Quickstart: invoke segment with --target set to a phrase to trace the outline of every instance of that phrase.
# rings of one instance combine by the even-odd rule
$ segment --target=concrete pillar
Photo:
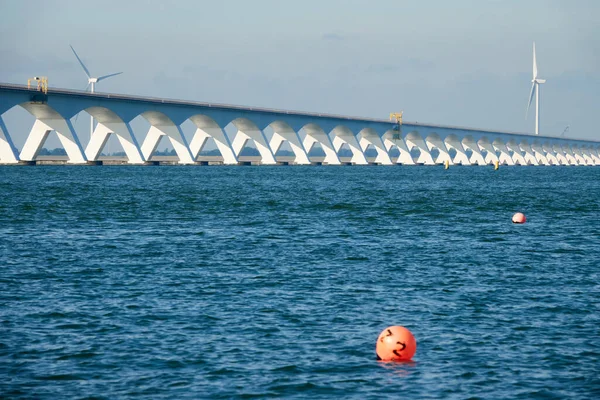
[[[582,165],[592,165],[590,157],[586,155],[582,148],[578,146],[573,146],[572,148],[574,154],[578,160],[581,166]]]
[[[558,161],[560,165],[571,165],[568,159],[567,158],[562,146],[556,144],[552,146],[554,153],[554,154]]]
[[[320,129],[305,127],[304,129],[306,132],[306,137],[304,138],[303,145],[307,153],[309,153],[315,143],[319,143],[326,154],[324,162],[330,165],[340,165],[341,163],[338,156],[328,135]]]
[[[190,144],[190,149],[193,159],[196,160],[206,143],[209,137],[212,137],[223,158],[223,163],[229,165],[234,165],[238,163],[237,155],[233,151],[232,146],[227,136],[219,126],[203,126],[201,129],[198,125]]]
[[[142,155],[140,148],[129,124],[122,122],[106,122],[104,123],[98,122],[87,146],[85,152],[87,159],[91,161],[96,161],[110,136],[111,133],[116,135],[128,159],[128,163],[133,164],[143,164],[145,160]]]
[[[556,156],[555,152],[554,151],[551,146],[544,144],[542,145],[541,146],[541,150],[544,154],[547,160],[550,165],[560,165],[560,163]]]
[[[484,163],[487,165],[488,164],[493,164],[496,162],[500,163],[500,159],[496,153],[496,149],[494,147],[490,142],[486,141],[480,141],[478,144],[487,153],[484,159]]]
[[[505,164],[510,166],[515,165],[515,163],[514,159],[510,156],[509,151],[505,143],[499,140],[493,141],[493,145],[496,150],[500,151],[500,155],[498,158],[499,163]]]
[[[578,161],[572,151],[570,147],[570,146],[565,144],[561,146],[565,154],[565,156],[570,166],[571,165],[579,165]]]
[[[454,136],[450,136],[445,138],[445,143],[447,148],[456,150],[456,157],[451,161],[455,164],[466,165],[471,165],[471,162],[469,160],[464,147],[460,140]]]
[[[480,150],[480,145],[471,137],[463,139],[462,144],[473,152],[472,153],[469,162],[472,164],[476,164],[481,166],[487,164]]]
[[[405,139],[407,146],[416,147],[420,150],[420,154],[417,163],[427,165],[435,165],[435,163],[424,140],[418,135],[412,135],[409,133]]]
[[[359,144],[364,154],[370,144],[375,148],[377,152],[377,156],[374,162],[384,165],[391,165],[393,164],[384,144],[379,136],[375,134],[360,134],[360,139]]]
[[[536,158],[532,149],[529,143],[523,141],[519,145],[520,150],[524,152],[524,158],[528,166],[529,165],[539,166],[539,162],[537,158]]]
[[[11,164],[18,163],[19,159],[17,150],[8,132],[8,130],[1,116],[0,117],[0,163]]]
[[[471,157],[469,161],[472,164],[476,164],[480,166],[486,165],[486,164],[485,160],[481,152],[478,148],[474,147],[476,148],[471,148],[472,153]]]
[[[600,165],[600,155],[597,148],[591,147],[587,149],[594,163],[595,166]]]
[[[578,146],[574,145],[575,146],[571,146],[571,149],[572,153],[577,161],[578,165],[585,166],[583,165],[587,165],[586,161],[581,154],[579,150]]]
[[[179,164],[194,164],[194,159],[188,146],[184,136],[179,126],[174,124],[164,125],[152,125],[142,145],[142,153],[145,160],[149,160],[156,149],[162,136],[167,136],[179,159]]]
[[[336,152],[336,154],[345,142],[349,147],[353,155],[351,159],[351,163],[358,165],[367,165],[368,163],[364,154],[361,148],[354,135],[348,134],[334,134],[334,138],[332,142]]]
[[[276,154],[284,140],[289,142],[291,148],[295,156],[294,163],[301,165],[309,165],[310,161],[298,134],[298,133],[293,130],[279,129],[274,129],[273,135],[270,141],[270,147],[273,154]]]
[[[391,149],[395,146],[399,151],[399,156],[396,162],[397,164],[408,165],[415,165],[415,163],[406,144],[403,139],[399,138],[394,138],[394,135],[385,133],[383,142],[387,152],[389,153]]]
[[[192,139],[189,144],[190,151],[194,160],[196,160],[198,156],[206,144],[211,135],[203,129],[197,128],[192,137]]]
[[[252,139],[261,156],[261,164],[266,165],[275,165],[276,163],[273,153],[267,142],[266,138],[263,132],[259,130],[247,128],[243,130],[239,129],[232,143],[232,148],[234,153],[238,158],[242,149],[246,144],[249,139]]]
[[[528,165],[527,161],[521,153],[520,147],[517,143],[512,140],[505,144],[508,149],[513,151],[512,159],[513,159],[515,164],[524,165],[522,166]]]
[[[20,159],[26,161],[34,161],[52,129],[57,133],[59,139],[68,156],[68,163],[75,164],[80,164],[88,162],[84,155],[82,147],[77,137],[74,132],[71,122],[61,118],[55,118],[51,119],[36,119],[31,131],[27,138],[20,155]]]
[[[446,162],[453,165],[453,161],[450,156],[447,148],[443,140],[437,135],[429,135],[425,140],[427,147],[430,152],[434,147],[438,149],[439,153],[437,159],[433,161],[437,164],[443,164]]]

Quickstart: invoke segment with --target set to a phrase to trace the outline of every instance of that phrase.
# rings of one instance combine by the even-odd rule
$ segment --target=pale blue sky
[[[38,1],[0,0],[0,82],[23,83],[33,75],[48,75],[52,86],[83,89],[88,81],[68,47],[71,43],[94,75],[123,71],[123,75],[98,83],[97,90],[102,91],[385,118],[393,111],[404,110],[406,120],[533,133],[534,119],[524,120],[532,71],[532,41],[536,41],[540,77],[548,80],[542,87],[541,133],[559,135],[568,124],[573,137],[600,138],[595,120],[600,106],[600,2],[589,0],[568,1],[464,0],[443,1],[355,0],[305,0],[301,2],[267,0],[239,1],[180,0],[176,1],[108,0],[100,1],[52,0]]]

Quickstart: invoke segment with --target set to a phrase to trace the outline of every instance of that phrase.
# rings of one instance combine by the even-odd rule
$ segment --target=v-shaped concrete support
[[[123,122],[110,122],[108,123],[98,123],[92,135],[85,152],[88,160],[96,161],[104,148],[111,134],[115,134],[128,158],[128,163],[133,164],[144,164],[144,160],[134,135],[129,125]]]
[[[194,159],[181,130],[180,127],[173,124],[174,125],[152,125],[142,145],[142,154],[145,160],[149,160],[155,151],[162,136],[167,136],[179,159],[179,164],[194,164]]]
[[[223,163],[230,165],[237,164],[238,162],[237,156],[233,151],[229,139],[220,127],[204,127],[202,128],[197,128],[190,144],[190,150],[195,161],[204,147],[208,139],[212,137],[223,158]]]
[[[70,121],[62,119],[37,119],[34,124],[30,133],[24,145],[20,155],[20,159],[26,161],[34,161],[52,129],[57,133],[59,139],[68,156],[68,163],[77,164],[88,162],[83,153],[82,147],[75,133]]]
[[[352,152],[353,155],[351,159],[351,163],[358,165],[367,165],[368,163],[364,154],[361,148],[354,135],[347,134],[349,135],[335,135],[332,143],[337,154],[345,142]]]
[[[276,154],[279,149],[284,141],[288,141],[295,155],[294,163],[300,165],[306,165],[311,164],[306,151],[300,140],[298,133],[292,130],[286,130],[280,129],[278,130],[274,130],[274,132],[269,143],[271,149],[273,154]]]
[[[0,117],[0,163],[13,164],[18,163],[19,159],[17,150],[13,143],[6,126],[1,116]]]

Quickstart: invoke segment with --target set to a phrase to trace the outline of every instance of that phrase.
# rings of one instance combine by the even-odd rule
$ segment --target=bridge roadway
[[[495,164],[516,165],[600,165],[600,141],[486,130],[406,122],[399,133],[395,123],[385,120],[209,103],[103,93],[92,93],[51,87],[47,94],[21,85],[0,83],[0,164],[39,161],[38,154],[50,132],[55,131],[67,154],[67,162],[75,164],[100,162],[101,153],[110,135],[116,135],[126,155],[127,164],[145,164],[151,160],[161,138],[166,136],[176,152],[178,164],[195,164],[200,162],[199,155],[210,137],[214,140],[225,164],[239,164],[241,151],[248,141],[252,140],[260,154],[258,164],[277,164],[275,156],[284,141],[288,141],[294,154],[291,164],[309,164],[317,162],[330,165],[338,165],[345,162],[361,165],[372,163],[387,165],[441,164],[482,165]],[[17,106],[22,107],[36,118],[20,152],[15,146],[2,117],[5,112]],[[95,117],[97,124],[85,148],[70,120],[82,110]],[[148,121],[150,128],[140,146],[129,123],[140,115]],[[189,119],[197,128],[189,144],[182,131],[181,125]],[[340,159],[338,152],[345,143],[353,153],[349,160]],[[320,144],[326,156],[318,158],[308,154],[316,143]],[[367,159],[364,152],[371,146],[376,152],[376,157]],[[223,128],[231,124],[235,127],[235,133],[227,134]],[[413,158],[411,151],[416,148],[420,151],[418,157]]]

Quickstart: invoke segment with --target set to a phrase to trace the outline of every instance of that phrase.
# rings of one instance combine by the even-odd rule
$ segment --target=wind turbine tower
[[[535,134],[537,135],[539,134],[540,100],[540,89],[539,85],[545,83],[547,80],[538,78],[538,72],[536,59],[535,42],[533,44],[533,72],[532,85],[530,94],[529,101],[527,108],[526,117],[527,119],[529,108],[530,108],[534,93],[535,91],[536,97],[536,105],[535,128]]]
[[[98,77],[92,77],[89,71],[80,58],[72,46],[70,46],[72,51],[82,67],[88,79],[88,84],[85,89],[87,91],[88,88],[90,88],[90,92],[93,93],[95,92],[95,84],[105,79],[121,74],[122,72],[115,73]],[[94,130],[94,119],[91,115],[90,134],[90,140]]]

